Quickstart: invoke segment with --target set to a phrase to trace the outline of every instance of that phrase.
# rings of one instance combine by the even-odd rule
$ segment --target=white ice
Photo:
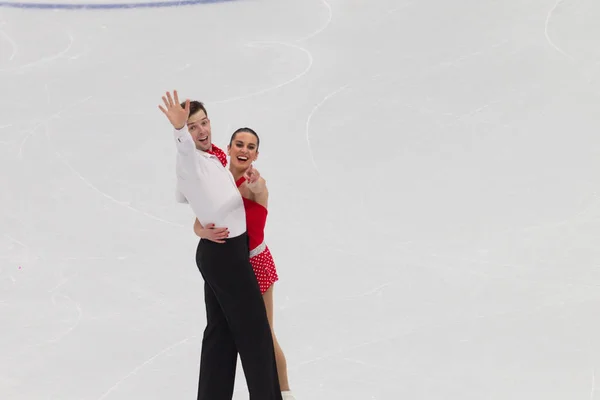
[[[4,400],[66,400],[195,399],[201,339],[205,321],[202,279],[194,263],[196,240],[191,209],[174,201],[174,147],[170,126],[158,108],[164,91],[178,89],[183,96],[205,101],[213,124],[214,142],[224,146],[235,127],[251,126],[262,135],[261,154],[256,166],[268,181],[271,194],[267,238],[281,277],[276,286],[276,332],[287,358],[291,385],[299,400],[446,399],[469,400],[600,400],[600,251],[600,2],[593,0],[364,0],[246,0],[238,2],[158,9],[53,11],[0,8],[0,397]],[[249,399],[240,365],[234,399]]]

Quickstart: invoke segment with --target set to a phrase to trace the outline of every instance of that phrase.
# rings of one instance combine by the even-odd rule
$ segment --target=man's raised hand
[[[190,103],[189,99],[186,100],[184,109],[182,108],[179,100],[178,94],[175,89],[172,96],[168,91],[165,96],[161,96],[165,106],[159,105],[159,109],[165,114],[175,129],[182,129],[185,125],[189,117],[190,109]]]

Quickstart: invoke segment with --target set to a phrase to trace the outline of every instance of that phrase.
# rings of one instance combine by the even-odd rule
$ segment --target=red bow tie
[[[207,153],[214,155],[217,157],[224,167],[226,167],[227,163],[227,158],[225,152],[213,144],[212,149],[207,151]]]

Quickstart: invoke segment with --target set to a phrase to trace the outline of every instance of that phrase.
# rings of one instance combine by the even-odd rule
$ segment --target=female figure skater
[[[230,169],[242,197],[246,214],[247,230],[249,238],[250,261],[255,273],[265,304],[274,342],[277,368],[283,400],[294,400],[290,390],[287,374],[286,359],[276,338],[273,325],[273,284],[278,281],[278,277],[273,258],[264,240],[264,232],[268,211],[268,199],[269,195],[265,180],[261,177],[253,183],[247,182],[246,175],[260,176],[251,164],[257,159],[260,139],[255,131],[249,128],[240,128],[234,132],[227,147],[227,151],[230,158]],[[194,231],[198,237],[219,243],[229,235],[226,227],[215,228],[213,223],[204,228],[196,218],[194,225]],[[223,157],[219,157],[222,163],[226,163]]]

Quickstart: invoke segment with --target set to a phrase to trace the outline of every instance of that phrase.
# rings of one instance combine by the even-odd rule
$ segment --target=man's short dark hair
[[[190,101],[190,112],[189,116],[191,116],[195,114],[200,111],[204,112],[207,117],[209,115],[208,114],[204,105],[202,102],[193,100],[195,101]],[[185,102],[181,103],[181,107],[185,109]]]

